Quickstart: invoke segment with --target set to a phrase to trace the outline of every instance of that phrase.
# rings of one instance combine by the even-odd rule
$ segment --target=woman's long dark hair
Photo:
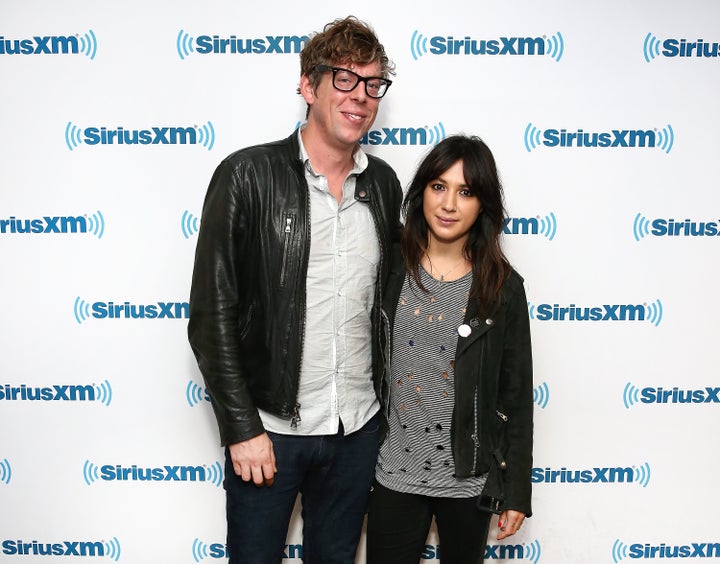
[[[489,148],[480,138],[455,134],[438,143],[422,161],[410,185],[402,206],[405,223],[402,238],[402,247],[406,270],[418,286],[423,289],[420,279],[420,263],[428,245],[428,228],[423,209],[423,197],[426,186],[437,179],[459,160],[463,161],[463,170],[465,181],[471,192],[481,201],[482,211],[471,228],[463,252],[472,265],[473,275],[471,298],[478,300],[482,311],[489,312],[499,304],[502,285],[510,275],[511,267],[499,244],[505,216],[503,193],[494,158]]]

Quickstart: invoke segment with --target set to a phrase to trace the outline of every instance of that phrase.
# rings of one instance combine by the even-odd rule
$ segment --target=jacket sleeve
[[[251,322],[252,309],[243,290],[248,278],[244,270],[245,247],[248,243],[248,197],[241,180],[243,167],[226,160],[217,167],[211,180],[204,204],[196,252],[190,297],[189,340],[208,389],[219,428],[221,444],[225,446],[249,439],[265,431],[248,389],[240,350],[243,327]]]
[[[506,428],[507,450],[505,459],[507,466],[504,476],[505,501],[504,508],[524,512],[528,518],[531,514],[531,485],[533,430],[533,382],[531,342],[527,302],[521,278],[517,274],[513,274],[514,281],[507,305],[507,322],[499,387],[499,399],[507,417]]]

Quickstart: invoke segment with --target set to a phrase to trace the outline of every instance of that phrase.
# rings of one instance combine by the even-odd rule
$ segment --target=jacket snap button
[[[485,323],[489,326],[493,325],[494,321],[493,319],[489,318],[488,317],[485,321]]]

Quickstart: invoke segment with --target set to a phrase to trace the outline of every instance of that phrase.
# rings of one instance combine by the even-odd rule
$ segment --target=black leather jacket
[[[531,484],[533,429],[533,390],[532,357],[527,302],[521,276],[514,271],[503,286],[500,307],[490,315],[481,315],[476,300],[468,301],[464,322],[472,328],[470,336],[458,338],[455,360],[455,401],[451,432],[455,473],[459,478],[488,473],[488,479],[479,504],[497,513],[509,508],[531,515]],[[400,256],[394,255],[390,278],[385,294],[383,311],[391,328],[406,269]],[[388,404],[386,391],[383,406]]]
[[[222,445],[234,444],[265,432],[256,408],[290,419],[301,416],[296,402],[305,325],[305,284],[310,243],[309,198],[296,132],[284,140],[243,149],[228,156],[216,169],[206,195],[196,253],[190,301],[189,340],[208,388],[219,427]],[[380,339],[382,288],[387,279],[389,248],[397,238],[402,194],[395,172],[382,160],[368,155],[368,168],[357,177],[355,197],[369,205],[375,222],[381,254],[373,313],[373,373],[376,392],[380,395],[382,357]]]

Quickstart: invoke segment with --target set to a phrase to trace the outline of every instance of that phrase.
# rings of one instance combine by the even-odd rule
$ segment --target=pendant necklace
[[[456,270],[466,259],[463,257],[459,262],[454,265],[451,269],[440,275],[439,281],[443,282],[446,276]],[[427,259],[430,267],[430,273],[432,277],[434,270],[432,262],[428,254],[424,253]]]

